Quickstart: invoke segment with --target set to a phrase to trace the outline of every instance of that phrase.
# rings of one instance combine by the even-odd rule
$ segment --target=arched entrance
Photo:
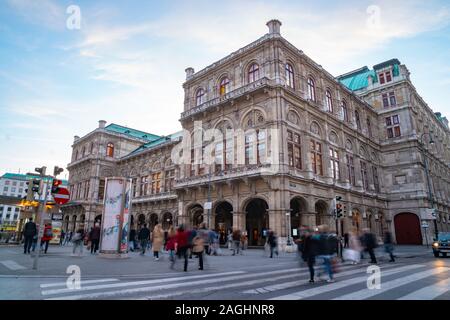
[[[256,198],[251,200],[245,207],[246,217],[246,228],[248,236],[248,241],[249,245],[258,246],[263,246],[265,243],[265,239],[266,235],[265,232],[269,227],[268,205],[266,201],[260,198]]]
[[[202,206],[198,204],[196,204],[190,208],[188,212],[191,219],[191,221],[190,221],[192,226],[197,226],[203,222],[203,213],[204,211]]]
[[[170,226],[174,225],[173,224],[173,218],[171,213],[169,212],[165,212],[163,216],[162,226],[164,230],[168,230]]]
[[[231,204],[225,201],[223,201],[216,206],[215,211],[215,229],[219,234],[219,238],[220,244],[225,244],[227,240],[227,236],[228,232],[232,231],[233,220],[233,216],[232,214],[233,208]]]
[[[316,221],[316,225],[318,226],[327,222],[325,219],[325,217],[327,214],[328,207],[327,203],[323,200],[320,200],[315,203]]]
[[[307,202],[304,198],[300,197],[294,197],[290,202],[291,218],[291,233],[295,239],[298,238],[298,234],[294,234],[293,230],[298,230],[298,229],[302,224],[302,218],[301,214],[307,212]]]
[[[154,228],[159,222],[158,215],[156,213],[152,213],[151,215],[150,213],[149,220],[149,228],[152,232]]]
[[[419,218],[415,214],[411,213],[399,213],[394,217],[394,222],[396,237],[397,244],[420,245],[422,244],[422,239],[420,223]]]

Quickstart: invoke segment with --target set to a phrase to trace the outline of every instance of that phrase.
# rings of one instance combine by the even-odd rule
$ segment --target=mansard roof
[[[169,142],[176,141],[182,137],[182,132],[184,131],[181,131],[174,133],[167,136],[162,136],[155,140],[144,144],[139,147],[124,157],[129,157],[153,148]]]

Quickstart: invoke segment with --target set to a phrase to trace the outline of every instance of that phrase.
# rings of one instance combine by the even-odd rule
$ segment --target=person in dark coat
[[[34,223],[32,218],[30,218],[28,222],[25,224],[24,229],[24,254],[30,254],[30,250],[32,245],[34,236],[37,234],[37,228],[35,223]]]
[[[89,234],[89,240],[91,243],[91,254],[95,254],[99,248],[100,234],[100,228],[96,223]]]
[[[378,246],[376,236],[372,233],[371,233],[369,229],[365,228],[364,231],[363,238],[363,242],[365,249],[369,254],[371,259],[370,263],[376,264],[377,262],[375,255],[374,250]]]
[[[344,235],[344,248],[348,248],[349,246],[349,235],[350,234],[346,233]]]
[[[150,238],[150,230],[148,229],[146,224],[144,224],[144,225],[140,230],[138,235],[138,239],[141,243],[141,248],[142,250],[141,255],[144,255]]]
[[[304,233],[303,237],[302,246],[302,258],[307,264],[310,274],[310,278],[309,282],[314,284],[314,278],[315,272],[314,268],[315,262],[315,258],[318,253],[318,244],[317,240],[313,237],[314,234],[312,230],[308,229]]]
[[[273,253],[275,252],[277,255],[278,256],[277,244],[277,240],[275,235],[273,231],[271,230],[270,229],[268,239],[268,243],[270,247],[270,258],[273,258]]]
[[[384,232],[384,242],[385,252],[389,254],[390,258],[389,262],[395,262],[394,256],[393,253],[393,241],[391,232],[387,229],[385,229]]]
[[[180,225],[175,236],[174,243],[175,241],[175,249],[176,253],[179,258],[184,258],[184,272],[187,272],[188,262],[188,251],[190,247],[189,239],[190,235],[190,233],[186,231],[185,230],[183,225]],[[171,268],[173,268],[175,262],[175,258],[171,263]]]

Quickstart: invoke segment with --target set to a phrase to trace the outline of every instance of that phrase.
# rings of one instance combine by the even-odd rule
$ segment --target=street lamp
[[[420,141],[421,151],[424,161],[426,175],[428,187],[428,198],[432,209],[434,208],[434,204],[432,190],[430,178],[429,174],[427,157],[425,153],[424,143],[423,141],[423,137],[428,134],[430,139],[428,144],[432,145],[434,144],[433,135],[432,137],[433,131],[431,131],[427,133],[423,133],[420,138]],[[436,216],[434,220],[433,218],[434,224],[435,236],[437,239],[438,235],[438,228],[436,218]]]
[[[291,213],[292,212],[288,211],[286,213],[287,220],[288,234],[287,242],[287,246],[290,246],[291,244],[291,218],[290,220]]]

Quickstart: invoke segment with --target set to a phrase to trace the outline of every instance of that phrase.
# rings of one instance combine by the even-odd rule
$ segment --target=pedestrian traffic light
[[[60,189],[59,187],[62,183],[62,181],[57,179],[53,179],[51,191],[52,194],[58,193],[59,189]]]

